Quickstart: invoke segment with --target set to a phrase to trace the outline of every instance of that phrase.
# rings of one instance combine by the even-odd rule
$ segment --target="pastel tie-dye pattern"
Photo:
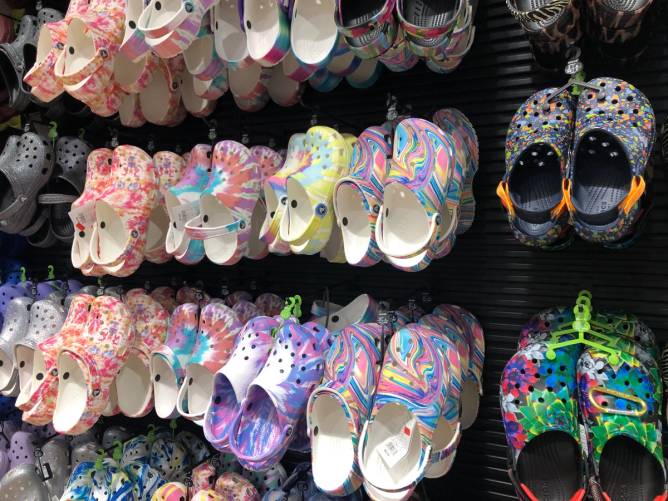
[[[391,47],[384,53],[379,56],[379,61],[392,72],[405,72],[417,65],[420,59],[417,55],[412,52],[406,40],[403,29],[400,26],[397,31],[397,35]]]
[[[271,48],[265,54],[252,54],[251,49],[249,40],[249,51],[256,62],[266,67],[273,67],[283,60],[290,48],[290,26],[287,13],[284,9],[282,9],[278,2],[270,2],[267,7],[275,10],[278,27],[277,31],[273,26],[270,33],[276,33]],[[251,25],[248,19],[245,24],[250,28]],[[245,5],[242,11],[246,12]],[[264,14],[268,16],[271,14]]]
[[[241,322],[244,325],[253,318],[260,316],[263,314],[258,306],[249,301],[241,300],[236,302],[232,308],[234,312],[237,316]]]
[[[284,306],[284,300],[279,296],[275,294],[271,293],[263,293],[258,296],[255,301],[255,305],[260,309],[262,315],[271,317],[279,315],[282,310]]]
[[[232,424],[240,410],[240,403],[246,395],[246,390],[264,366],[274,343],[271,330],[278,328],[279,322],[273,317],[257,317],[246,324],[240,335],[233,352],[228,361],[217,373],[214,380],[214,389],[211,399],[211,403],[205,415],[203,428],[206,439],[218,450],[229,452],[229,436]]]
[[[170,437],[159,438],[152,444],[151,448],[149,464],[152,468],[156,469],[165,480],[169,482],[175,481],[178,482],[184,481],[187,473],[192,468],[191,459],[184,446],[174,439]]]
[[[232,309],[223,304],[208,304],[200,312],[199,330],[189,363],[202,365],[213,374],[224,365],[230,357],[235,344],[244,324]]]
[[[314,331],[302,327],[293,320],[286,320],[277,332],[272,353],[269,357],[265,366],[249,387],[241,408],[232,425],[229,437],[230,448],[245,468],[256,470],[266,469],[280,461],[293,437],[295,427],[304,413],[307,401],[316,384],[320,382],[324,369],[320,340],[316,336]]]
[[[172,368],[177,379],[177,384],[180,386],[185,377],[185,369],[192,355],[197,339],[199,306],[191,303],[186,303],[177,307],[172,314],[170,320],[165,343],[153,352],[152,356],[163,356]]]
[[[323,427],[314,422],[313,407],[318,397],[336,395],[346,416],[354,453],[354,460],[349,474],[344,483],[326,494],[337,496],[343,496],[351,494],[361,486],[363,480],[357,459],[357,445],[361,428],[369,416],[376,387],[379,377],[379,364],[382,356],[375,343],[381,338],[382,330],[379,324],[358,324],[344,328],[334,337],[334,341],[326,356],[323,381],[310,397],[307,408],[307,419],[310,437],[315,426]],[[314,457],[313,461],[322,460]]]
[[[172,482],[165,484],[156,491],[153,496],[151,501],[182,501],[187,499],[187,487],[183,484],[179,482]]]

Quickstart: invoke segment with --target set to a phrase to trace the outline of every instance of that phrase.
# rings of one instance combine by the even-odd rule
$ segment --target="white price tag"
[[[93,201],[76,208],[72,208],[68,214],[75,227],[75,233],[78,233],[92,227],[95,221],[95,206]]]
[[[195,201],[177,206],[170,209],[170,218],[172,223],[176,222],[177,229],[182,231],[187,222],[199,215],[200,211],[200,206],[199,201]]]
[[[403,427],[402,432],[385,440],[380,446],[380,453],[383,460],[389,469],[393,467],[406,456],[408,451],[412,432],[414,428],[415,420],[413,419]]]

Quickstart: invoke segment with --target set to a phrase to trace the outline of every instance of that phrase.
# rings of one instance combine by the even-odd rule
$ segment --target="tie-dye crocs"
[[[5,311],[4,317],[4,321],[0,335],[0,390],[5,392],[15,387],[18,391],[18,375],[16,366],[14,362],[14,345],[26,336],[29,328],[30,308],[33,303],[33,299],[26,297],[17,297],[11,300]],[[17,390],[14,395],[18,394]]]
[[[361,133],[353,148],[350,172],[336,183],[334,194],[334,208],[338,223],[341,228],[347,263],[358,266],[371,266],[383,259],[375,240],[375,228],[383,196],[383,187],[389,167],[392,150],[389,143],[391,131],[381,127],[370,127]]]
[[[203,21],[196,40],[184,51],[184,60],[188,73],[200,81],[208,81],[213,79],[226,69],[224,63],[218,56],[215,49],[214,35],[210,27],[210,18],[208,15]]]
[[[166,286],[162,286],[160,287],[156,287],[149,295],[164,307],[167,311],[171,314],[178,305],[175,297],[175,293],[173,288]]]
[[[22,499],[34,501],[50,501],[50,496],[46,485],[38,474],[32,460],[30,463],[21,465],[11,469],[8,473],[4,475],[0,481],[0,491],[7,500],[12,499]]]
[[[202,491],[209,490],[213,491],[217,477],[216,468],[209,461],[201,464],[192,469],[191,476],[192,486],[189,486],[189,492],[193,495],[197,495]]]
[[[183,177],[177,184],[168,189],[165,195],[166,206],[170,217],[170,224],[166,242],[166,248],[167,252],[174,255],[178,261],[184,264],[195,264],[202,260],[205,254],[204,243],[190,238],[185,230],[186,223],[199,214],[200,206],[200,196],[207,186],[212,169],[211,160],[212,151],[209,145],[199,144],[192,149]]]
[[[410,48],[405,36],[403,29],[399,27],[393,45],[384,53],[378,59],[386,68],[393,72],[404,72],[409,70],[415,66],[421,60]]]
[[[279,315],[284,306],[284,300],[279,296],[272,293],[263,293],[258,296],[255,301],[255,305],[259,308],[261,315],[271,317]]]
[[[197,339],[199,306],[195,304],[187,303],[177,307],[172,314],[165,343],[151,354],[151,372],[153,383],[155,409],[158,416],[164,419],[170,419],[178,416],[177,406],[178,394],[179,389],[185,378],[187,364],[192,355]]]
[[[256,62],[266,67],[276,66],[285,56],[290,46],[290,25],[288,19],[287,5],[289,2],[283,1],[257,0],[243,0],[243,24],[245,29],[249,54]]]
[[[229,69],[243,68],[249,65],[253,62],[248,50],[247,40],[247,36],[243,26],[243,3],[238,0],[221,0],[218,5],[214,6],[211,12],[211,24],[214,34],[216,52],[223,61],[227,62]]]
[[[573,134],[574,107],[571,96],[565,91],[548,102],[548,98],[556,89],[549,88],[532,95],[518,110],[511,121],[506,138],[506,173],[497,188],[497,194],[506,210],[511,228],[516,238],[525,245],[547,249],[559,249],[570,244],[571,235],[565,198],[562,189],[562,181],[566,173]]]
[[[225,499],[222,494],[218,493],[213,489],[205,488],[203,489],[193,490],[194,493],[190,499],[192,501],[224,501]]]
[[[290,107],[296,105],[300,100],[305,88],[303,84],[290,77],[286,65],[285,59],[279,65],[273,68],[270,79],[267,84],[267,91],[270,98],[274,103],[282,107]]]
[[[60,499],[64,501],[81,501],[95,499],[103,499],[123,501],[134,500],[133,485],[124,469],[114,460],[109,458],[104,458],[99,468],[95,462],[82,462],[73,470],[64,494]]]
[[[203,98],[198,95],[195,91],[195,82],[198,79],[186,73],[182,73],[180,81],[181,83],[181,97],[183,105],[188,113],[194,117],[203,118],[209,116],[215,109],[216,105],[216,101]]]
[[[182,431],[176,435],[176,441],[182,445],[186,451],[192,464],[199,464],[206,460],[211,454],[210,450],[207,443],[197,435],[189,431]]]
[[[261,191],[261,195],[252,212],[250,224],[251,230],[246,257],[257,260],[265,258],[268,254],[269,250],[267,244],[259,238],[262,231],[262,226],[267,217],[267,206],[264,197],[264,192]],[[252,146],[250,150],[251,155],[255,160],[259,167],[261,180],[260,187],[264,186],[268,179],[275,175],[282,166],[284,162],[284,157],[279,153],[267,146]]]
[[[661,383],[653,378],[647,368],[635,357],[622,353],[618,364],[610,364],[606,353],[590,348],[581,355],[577,365],[577,379],[580,406],[588,438],[588,453],[591,469],[590,474],[598,484],[603,497],[607,499],[622,499],[627,496],[640,500],[662,499],[666,497],[666,475],[661,438],[662,430],[660,420],[662,396]]]
[[[58,334],[65,319],[66,313],[62,303],[64,298],[61,294],[55,293],[48,299],[36,301],[31,305],[29,324],[26,335],[13,346],[13,353],[17,371],[20,392],[17,398],[16,405],[19,407],[29,403],[35,389],[33,375],[35,354],[39,343],[54,335]]]
[[[255,62],[251,62],[248,66],[234,68],[230,67],[228,75],[229,79],[229,87],[237,107],[244,111],[251,112],[256,112],[263,108],[269,101],[269,97],[267,87],[272,72],[270,69],[264,68]]]
[[[261,498],[259,493],[255,486],[248,480],[239,474],[232,472],[228,472],[221,475],[216,481],[215,488],[215,492],[220,493],[222,498],[235,501],[259,501]]]
[[[139,463],[148,464],[150,459],[151,442],[146,435],[138,435],[125,442],[123,445],[122,454],[120,461],[121,466],[125,467],[134,463]]]
[[[253,471],[242,468],[241,475],[251,482],[254,487],[258,490],[260,496],[264,496],[265,493],[273,489],[278,488],[285,483],[287,476],[285,469],[279,462],[267,470],[263,471]]]
[[[123,145],[114,149],[111,172],[112,179],[111,184],[95,201],[95,216],[97,224],[93,226],[93,232],[90,243],[90,253],[93,263],[102,267],[109,273],[115,276],[124,277],[134,273],[142,263],[150,212],[155,205],[157,194],[157,181],[152,159],[145,151],[133,146]]]
[[[261,310],[253,303],[249,301],[241,300],[234,304],[232,308],[242,325],[244,325],[253,318],[258,316],[262,316]]]
[[[376,240],[380,250],[386,255],[391,264],[406,271],[419,271],[428,265],[432,259],[446,253],[453,245],[458,219],[463,165],[459,162],[450,139],[442,130],[430,122],[420,119],[406,119],[397,124],[393,144],[393,159],[384,187],[384,197],[376,225]]]
[[[129,479],[132,484],[133,498],[136,501],[151,501],[155,492],[166,482],[157,470],[145,463],[139,462],[132,462],[123,466],[124,471],[128,475]]]
[[[385,499],[394,496],[406,499],[424,475],[432,460],[432,452],[438,442],[437,425],[445,410],[449,383],[448,363],[441,349],[444,336],[428,327],[411,324],[399,329],[391,339],[386,352],[369,420],[364,424],[360,435],[358,449],[358,461],[367,491],[374,493],[376,499]]]
[[[218,450],[229,451],[229,441],[232,423],[240,411],[240,405],[246,396],[248,387],[264,367],[274,345],[273,330],[279,327],[278,321],[271,317],[257,317],[247,324],[239,335],[239,339],[232,354],[225,365],[218,370],[214,378],[214,387],[209,406],[205,415],[204,426],[204,434],[207,440]]]
[[[177,403],[177,410],[182,416],[199,423],[203,418],[210,401],[214,383],[214,374],[228,361],[243,325],[232,309],[223,304],[208,304],[201,311],[199,321],[199,328],[190,360],[186,368],[185,379],[180,388]]]
[[[96,423],[109,400],[112,383],[128,357],[131,338],[133,332],[130,312],[120,300],[107,296],[99,296],[92,302],[83,338],[75,339],[59,353],[57,364],[59,382],[57,399],[53,420],[54,427],[59,433],[74,435],[79,434],[89,429]]]
[[[156,202],[150,214],[147,230],[146,243],[144,250],[144,255],[146,260],[155,264],[162,264],[170,260],[172,256],[166,250],[166,241],[170,223],[170,219],[165,200],[165,193],[180,181],[186,168],[186,162],[180,155],[167,151],[161,151],[154,154],[153,163],[158,184],[156,196]]]
[[[586,495],[585,463],[578,420],[578,406],[576,386],[576,365],[578,350],[573,348],[555,350],[556,357],[553,361],[546,357],[547,343],[534,343],[517,352],[505,366],[501,380],[500,394],[503,422],[509,447],[508,456],[510,478],[520,499],[534,499],[537,494],[547,498],[582,500]]]
[[[34,353],[30,394],[27,401],[20,408],[23,412],[22,421],[37,425],[44,425],[52,421],[56,403],[58,386],[57,363],[57,357],[61,348],[83,337],[90,309],[95,297],[85,294],[77,294],[71,301],[64,323],[57,334],[40,342]]]
[[[324,368],[321,340],[318,336],[317,328],[313,330],[299,325],[293,320],[288,320],[280,328],[276,334],[273,350],[264,367],[250,385],[229,433],[229,446],[244,467],[254,470],[264,470],[280,461],[293,437],[295,427],[302,415],[309,396],[322,377]]]
[[[337,46],[339,35],[335,21],[336,0],[330,0],[320,3],[316,3],[305,0],[295,0],[291,9],[292,15],[290,30],[290,44],[295,58],[302,64],[306,66],[314,66],[318,68],[323,68],[329,63]]]
[[[342,36],[340,36],[331,60],[326,67],[328,72],[335,77],[342,78],[351,74],[360,66],[362,59],[358,58],[345,42]]]
[[[337,309],[330,309],[329,317],[327,315],[313,319],[312,321],[317,323],[326,327],[334,333],[340,331],[346,327],[356,324],[364,324],[372,322],[376,322],[378,314],[378,304],[374,298],[367,294],[362,294],[346,305]]]
[[[419,56],[429,56],[436,48],[448,43],[459,18],[469,4],[464,0],[458,0],[454,2],[437,2],[426,0],[411,1],[407,0],[397,0],[396,12],[411,50]]]
[[[214,148],[211,174],[208,185],[202,192],[199,203],[199,213],[185,224],[185,229],[188,237],[204,241],[204,249],[208,258],[215,264],[224,265],[236,264],[246,253],[251,231],[251,217],[253,210],[259,199],[261,188],[261,178],[259,165],[245,146],[235,141],[227,140],[216,144]]]
[[[477,135],[470,120],[459,110],[455,108],[445,108],[436,112],[433,117],[433,122],[445,132],[450,135],[455,143],[455,150],[465,152],[465,156],[468,160],[464,172],[460,206],[459,223],[456,231],[458,235],[467,231],[474,221],[476,204],[473,191],[473,180],[478,170],[479,162],[479,148]]]
[[[146,42],[144,33],[138,29],[137,23],[145,5],[145,0],[126,0],[124,36],[119,48],[119,53],[130,61],[135,62],[145,57],[152,57],[149,53],[150,48]]]
[[[648,99],[633,84],[614,78],[598,78],[588,82],[598,90],[585,89],[580,96],[578,103],[571,163],[568,170],[568,180],[564,184],[564,195],[575,230],[584,240],[612,245],[619,244],[636,232],[637,224],[646,211],[642,204],[646,188],[645,171],[654,145],[656,130],[654,113]]]
[[[179,482],[169,482],[157,489],[154,494],[151,501],[182,501],[187,499],[188,491],[187,487],[183,484]]]
[[[454,323],[468,346],[468,365],[463,365],[462,410],[462,429],[466,430],[473,424],[477,417],[482,393],[482,375],[485,352],[485,343],[483,329],[477,318],[469,311],[459,306],[443,304],[434,308],[433,314],[444,318]]]
[[[163,478],[169,482],[175,481],[179,482],[184,481],[187,473],[191,467],[191,461],[187,450],[180,442],[170,437],[159,438],[152,444],[150,456],[150,466],[158,471]]]
[[[397,23],[394,17],[394,8],[397,0],[379,0],[368,2],[356,9],[344,2],[336,1],[335,19],[338,30],[356,56],[362,59],[373,59],[383,54],[392,46],[397,34]]]
[[[377,324],[359,324],[344,328],[335,338],[326,358],[323,382],[311,395],[307,408],[307,419],[312,451],[313,475],[317,486],[327,494],[338,496],[351,494],[361,486],[363,480],[357,460],[357,445],[360,431],[371,410],[373,397],[378,380],[381,354],[376,345],[381,335],[381,327]],[[338,458],[334,465],[331,460],[334,455]]]
[[[130,347],[127,361],[119,373],[115,382],[118,392],[118,405],[121,412],[128,417],[143,417],[153,409],[153,388],[150,365],[151,353],[158,348],[165,340],[167,334],[169,318],[168,312],[142,289],[132,289],[125,296],[125,301],[130,312],[135,332],[134,339]]]
[[[71,250],[71,261],[74,267],[80,269],[87,275],[96,271],[90,257],[90,243],[95,223],[95,202],[102,193],[106,191],[111,181],[111,168],[113,161],[113,151],[106,148],[92,150],[87,159],[86,178],[84,189],[81,195],[72,205],[69,215],[74,225],[74,239]]]
[[[287,178],[300,170],[302,165],[306,165],[306,162],[302,162],[302,158],[310,154],[306,149],[306,135],[299,133],[291,136],[288,145],[287,152],[284,164],[276,173],[265,180],[264,187],[264,195],[267,215],[260,231],[260,237],[268,246],[270,253],[285,255],[290,253],[289,245],[279,237],[280,224],[287,207]]]
[[[314,254],[321,251],[327,243],[332,232],[334,223],[333,210],[333,192],[336,181],[348,172],[352,150],[342,135],[335,130],[325,126],[314,126],[307,131],[305,141],[305,150],[310,153],[304,156],[297,172],[287,178],[287,208],[282,219],[279,232],[280,238],[290,244],[293,253]]]

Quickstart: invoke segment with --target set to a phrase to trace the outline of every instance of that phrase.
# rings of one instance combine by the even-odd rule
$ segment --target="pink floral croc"
[[[217,265],[234,265],[246,254],[250,237],[252,212],[260,197],[261,183],[260,168],[248,149],[240,143],[227,140],[215,144],[211,172],[209,182],[200,199],[200,214],[186,223],[185,228],[188,236],[196,240],[203,240],[207,257]]]
[[[107,296],[100,296],[93,301],[82,338],[75,338],[58,355],[57,367],[59,380],[57,397],[53,420],[54,427],[59,433],[77,435],[89,429],[97,422],[109,399],[111,385],[129,355],[131,328],[131,316],[129,310],[120,300]]]
[[[175,292],[171,287],[166,286],[156,287],[150,294],[150,296],[164,307],[170,315],[173,311],[178,305],[175,298]]]
[[[138,128],[146,124],[146,119],[142,113],[138,94],[127,94],[123,93],[121,97],[121,101],[119,109],[119,119],[122,126],[130,128]]]
[[[119,88],[124,92],[130,94],[138,94],[148,86],[159,63],[159,59],[154,54],[148,54],[136,61],[131,61],[121,54],[118,54],[114,61],[114,79]]]
[[[146,242],[147,230],[150,212],[155,205],[158,186],[152,159],[146,152],[134,146],[124,145],[117,147],[114,151],[112,167],[112,183],[96,202],[95,209],[97,225],[93,227],[93,234],[91,238],[91,258],[94,263],[104,267],[107,272],[116,276],[128,276],[136,271],[143,261],[143,253]]]
[[[129,349],[128,360],[117,376],[116,383],[118,394],[118,404],[121,412],[125,415],[132,418],[143,417],[153,409],[153,388],[151,379],[150,364],[151,353],[161,345],[166,338],[169,318],[169,313],[154,299],[142,289],[131,289],[125,296],[125,301],[130,311],[135,329],[135,337]]]
[[[167,151],[161,151],[154,154],[153,163],[158,182],[158,188],[156,204],[149,217],[147,240],[144,252],[146,260],[156,264],[161,264],[169,261],[172,257],[167,251],[165,247],[170,221],[164,198],[165,194],[169,188],[177,184],[183,176],[186,166],[186,162],[180,155]]]
[[[175,126],[181,123],[186,117],[187,113],[181,101],[181,76],[185,69],[184,58],[180,56],[169,60],[160,59],[148,84],[140,94],[140,104],[142,113],[150,124],[166,126]]]

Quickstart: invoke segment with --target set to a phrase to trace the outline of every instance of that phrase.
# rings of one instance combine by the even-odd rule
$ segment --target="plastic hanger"
[[[609,363],[614,365],[618,363],[620,359],[620,351],[604,345],[587,337],[597,339],[603,342],[612,342],[615,338],[610,335],[613,331],[602,328],[608,332],[604,333],[595,330],[590,322],[591,318],[591,303],[592,295],[589,291],[583,290],[579,294],[573,309],[575,320],[568,326],[552,333],[550,341],[548,341],[548,350],[546,355],[549,360],[554,360],[556,356],[555,350],[559,348],[581,344],[595,348],[608,354],[607,358]],[[575,339],[563,341],[557,341],[560,337],[571,334],[578,334]]]
[[[571,47],[567,53],[568,57],[569,58],[565,69],[565,73],[570,76],[569,81],[564,85],[556,90],[548,96],[547,101],[550,101],[566,90],[572,87],[572,96],[578,96],[581,92],[583,88],[587,88],[597,92],[601,89],[584,81],[585,79],[584,65],[580,61],[581,51],[579,47]]]

